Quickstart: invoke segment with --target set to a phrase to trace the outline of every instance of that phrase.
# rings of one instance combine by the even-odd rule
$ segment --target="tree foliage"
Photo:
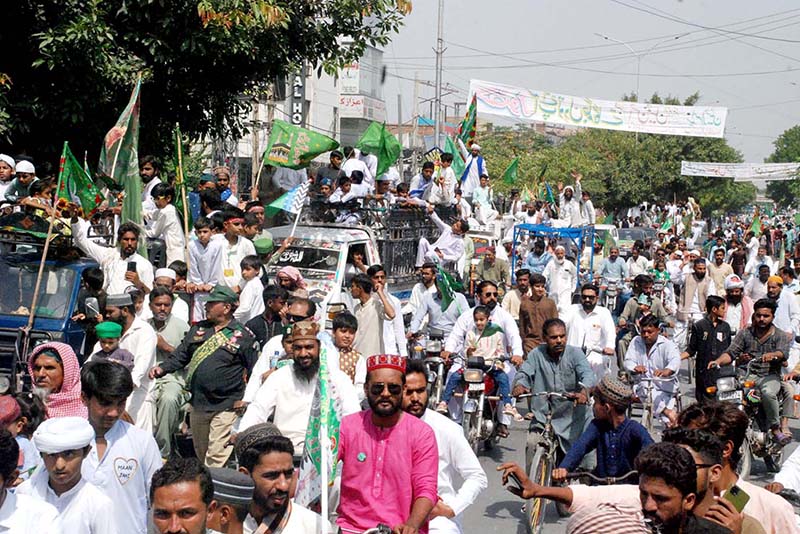
[[[773,143],[775,148],[774,152],[765,160],[770,163],[777,163],[800,162],[800,126],[794,126],[781,134]],[[770,182],[767,185],[767,195],[781,207],[785,207],[796,205],[800,199],[800,180],[796,178],[793,180]]]
[[[520,157],[520,181],[512,186],[495,181],[494,186],[497,190],[527,187],[534,191],[540,186],[537,182],[542,170],[546,169],[544,179],[555,189],[557,182],[571,183],[570,171],[574,169],[583,174],[583,188],[591,193],[595,206],[603,206],[608,210],[628,207],[645,201],[652,202],[679,200],[692,196],[699,202],[705,213],[713,211],[732,211],[743,207],[755,199],[755,190],[751,184],[734,183],[731,179],[680,176],[681,160],[727,162],[742,162],[742,156],[723,139],[641,134],[637,138],[634,133],[597,129],[582,129],[558,142],[554,142],[529,127],[520,125],[512,128],[493,128],[491,132],[479,134],[479,140],[493,176],[499,176],[514,157]],[[656,94],[650,99],[651,103],[693,105],[699,98],[698,94],[692,95],[682,102],[673,97],[663,98]]]
[[[16,0],[3,6],[6,23],[0,37],[3,59],[0,65],[0,143],[42,159],[53,159],[66,138],[77,153],[85,149],[96,154],[103,137],[125,105],[137,75],[143,76],[140,153],[170,151],[172,128],[179,121],[184,132],[194,140],[206,134],[239,136],[246,129],[241,117],[248,112],[253,97],[260,95],[275,77],[295,72],[302,63],[331,72],[361,56],[367,45],[385,45],[410,9],[409,0]]]

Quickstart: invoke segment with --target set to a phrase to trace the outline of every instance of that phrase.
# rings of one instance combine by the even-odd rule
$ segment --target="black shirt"
[[[233,319],[225,328],[233,333],[229,341],[213,352],[200,363],[192,376],[191,383],[187,385],[192,395],[190,403],[194,409],[215,412],[228,410],[233,407],[234,402],[243,398],[246,382],[245,372],[249,375],[259,355],[258,343],[249,329]],[[195,351],[208,339],[214,335],[214,325],[209,321],[203,321],[192,326],[179,346],[160,366],[165,372],[170,373],[188,366]]]
[[[689,515],[683,526],[679,531],[682,534],[731,534],[731,530],[719,524],[695,515]]]
[[[283,330],[282,331],[283,326],[282,321],[279,315],[275,315],[275,319],[271,321],[267,320],[262,314],[249,320],[245,325],[253,334],[262,348],[268,340],[277,335],[282,334]]]
[[[727,350],[731,342],[731,330],[730,326],[727,322],[720,320],[715,327],[710,319],[706,316],[692,324],[691,335],[688,345],[687,350],[690,356],[696,357],[698,375],[705,375],[707,370],[708,363],[717,358]]]

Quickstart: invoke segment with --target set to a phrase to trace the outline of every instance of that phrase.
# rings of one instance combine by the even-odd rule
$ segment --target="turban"
[[[15,398],[9,395],[0,396],[0,426],[4,427],[18,420],[21,415],[21,409]]]
[[[470,148],[472,150],[476,150],[480,151],[481,149],[480,145],[476,143],[473,143]]]
[[[783,285],[783,280],[780,276],[774,275],[772,275],[768,278],[767,283],[775,283],[779,285]]]
[[[0,154],[0,161],[2,161],[8,164],[11,168],[11,169],[15,169],[16,165],[16,163],[14,159],[8,155],[4,154]]]
[[[91,444],[92,440],[95,436],[93,428],[87,420],[81,417],[68,416],[48,419],[41,423],[33,435],[33,441],[37,449],[43,453],[57,453],[70,450],[81,449]]]
[[[305,289],[306,285],[300,272],[297,268],[290,266],[286,266],[277,271],[276,278],[277,278],[282,274],[286,276],[299,288]]]

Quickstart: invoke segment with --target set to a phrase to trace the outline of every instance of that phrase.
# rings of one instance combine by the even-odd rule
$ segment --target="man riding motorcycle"
[[[749,365],[749,374],[756,378],[756,387],[760,393],[762,410],[768,427],[776,444],[785,445],[793,440],[788,428],[781,428],[781,411],[785,417],[790,414],[792,397],[788,396],[782,407],[779,405],[778,394],[781,388],[781,374],[783,363],[787,360],[792,340],[791,334],[776,328],[773,323],[777,306],[775,302],[766,297],[757,301],[753,306],[752,325],[738,332],[727,351],[715,360],[709,363],[709,369],[715,365],[726,365],[736,360],[738,365]]]

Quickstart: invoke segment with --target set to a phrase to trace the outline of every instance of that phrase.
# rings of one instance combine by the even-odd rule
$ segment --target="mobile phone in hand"
[[[749,495],[737,485],[733,485],[722,497],[731,503],[740,514],[750,499]]]
[[[134,261],[131,261],[127,262],[127,272],[137,272],[136,262]]]

